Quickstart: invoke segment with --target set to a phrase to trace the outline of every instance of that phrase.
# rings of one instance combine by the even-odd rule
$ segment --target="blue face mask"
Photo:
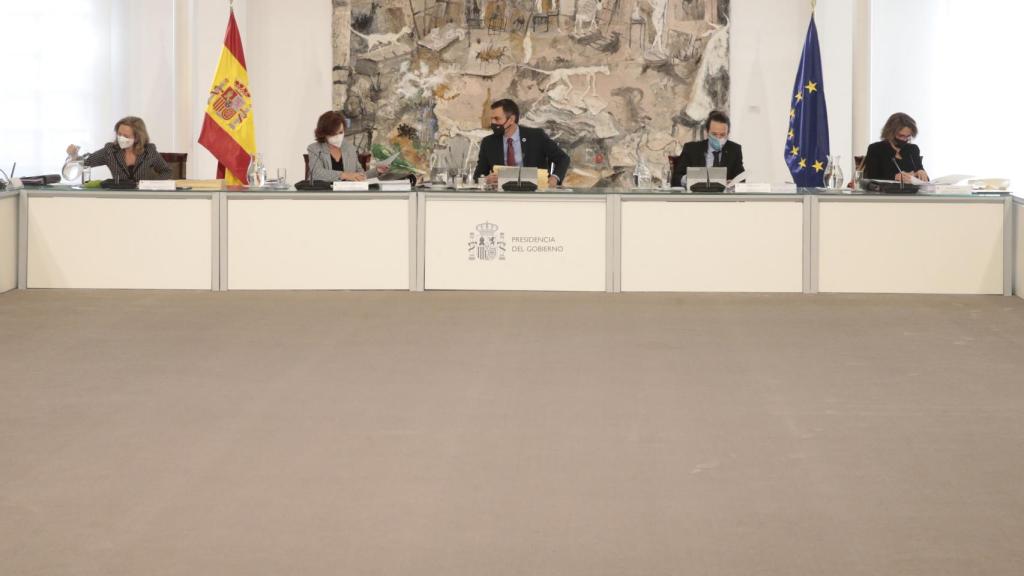
[[[710,146],[713,151],[721,151],[722,148],[727,140],[728,139],[723,139],[719,140],[716,136],[709,136],[709,142]]]

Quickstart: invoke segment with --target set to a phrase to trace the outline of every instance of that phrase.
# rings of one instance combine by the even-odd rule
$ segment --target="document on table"
[[[945,176],[928,181],[920,180],[916,176],[912,176],[911,183],[917,185],[933,184],[936,185],[953,185],[973,177],[969,175],[954,174]]]
[[[155,191],[174,191],[176,188],[176,182],[173,180],[140,180],[138,186],[138,190]]]
[[[972,175],[952,174],[931,180],[932,183],[938,185],[954,185],[974,177]]]
[[[369,185],[367,181],[335,181],[332,186],[333,191],[369,191]]]

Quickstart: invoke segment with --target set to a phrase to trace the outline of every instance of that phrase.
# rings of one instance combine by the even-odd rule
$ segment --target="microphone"
[[[710,169],[705,168],[705,181],[693,183],[692,185],[688,183],[689,190],[692,192],[701,193],[720,193],[725,191],[726,187],[719,182],[712,182],[710,179]]]
[[[522,182],[522,172],[523,166],[519,166],[519,168],[516,181],[511,181],[507,182],[502,185],[502,190],[506,191],[521,192],[532,192],[537,190],[537,184],[530,181]]]
[[[313,167],[315,162],[318,160],[319,150],[315,148],[308,156],[308,163],[306,168],[306,172],[304,175],[304,179],[308,182],[312,182]]]
[[[897,168],[897,175],[899,178],[901,192],[903,189],[904,184],[903,179],[900,175],[903,172],[901,167],[894,157],[891,159],[893,163]]]

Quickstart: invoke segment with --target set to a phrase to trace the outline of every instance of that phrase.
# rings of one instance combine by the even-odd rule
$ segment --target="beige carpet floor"
[[[1024,300],[999,297],[380,293],[213,293],[28,291],[0,295],[0,575],[489,575],[826,575],[1024,575]]]

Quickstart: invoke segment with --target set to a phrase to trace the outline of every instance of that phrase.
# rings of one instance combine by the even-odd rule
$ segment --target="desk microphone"
[[[904,183],[901,175],[903,171],[901,167],[894,157],[892,159],[893,164],[897,167],[898,173],[897,171],[897,176],[899,176],[900,188],[901,192],[903,189]]]
[[[704,182],[698,182],[689,187],[691,192],[704,193],[717,193],[724,192],[726,188],[724,185],[719,182],[711,182],[710,177],[710,169],[706,169],[705,173],[706,181]]]
[[[517,181],[509,181],[502,185],[502,189],[505,191],[522,192],[531,192],[537,190],[537,184],[529,181],[523,182],[522,179],[522,172],[523,166],[519,166]]]

